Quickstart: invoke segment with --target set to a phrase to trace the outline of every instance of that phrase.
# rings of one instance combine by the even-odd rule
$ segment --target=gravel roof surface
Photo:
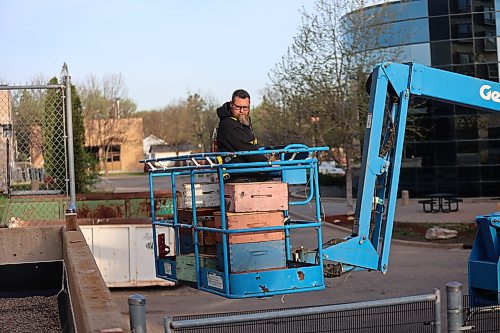
[[[31,296],[33,297],[15,298],[0,298],[0,332],[16,333],[27,332],[25,333],[42,332],[50,333],[55,332],[61,332],[61,327],[59,319],[59,314],[57,296],[52,296],[48,297],[42,296]]]

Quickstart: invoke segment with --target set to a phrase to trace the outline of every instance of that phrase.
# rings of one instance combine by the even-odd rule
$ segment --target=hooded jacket
[[[251,126],[246,126],[233,117],[230,108],[230,102],[227,102],[217,109],[217,114],[220,119],[217,131],[217,146],[219,151],[224,152],[247,151],[251,151],[258,150],[259,147]],[[247,155],[249,156],[227,157],[225,158],[224,163],[257,162],[267,161],[267,158],[263,155]]]

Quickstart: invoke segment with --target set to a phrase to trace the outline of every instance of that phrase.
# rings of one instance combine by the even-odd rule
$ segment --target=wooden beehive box
[[[232,213],[230,212],[226,213],[226,225],[227,229],[243,229],[276,226],[283,226],[284,222],[284,216],[282,211],[275,211],[271,212]],[[260,242],[278,240],[284,240],[284,230],[277,231],[265,231],[244,233],[232,234],[228,235],[229,244]],[[222,221],[220,212],[214,213],[215,219],[215,224],[216,228],[221,228],[222,224]],[[216,237],[218,242],[222,242],[222,234],[217,233]]]
[[[253,243],[233,244],[229,244],[228,252],[229,258],[229,271],[232,273],[240,273],[259,270],[264,270],[286,268],[285,240],[278,240],[276,241],[272,241]],[[223,271],[223,252],[222,244],[218,243],[217,246],[217,266],[218,270]]]
[[[220,207],[220,198],[219,183],[198,183],[194,185],[195,189],[196,205],[197,208],[214,207]],[[180,200],[179,207],[182,208],[193,208],[192,201],[192,197],[191,184],[184,184],[182,192],[182,199]]]
[[[218,208],[201,208],[196,210],[197,221],[197,225],[199,226],[215,228],[214,213]],[[198,233],[198,242],[200,246],[216,245],[216,232],[200,231]],[[192,225],[193,221],[193,211],[190,209],[178,209],[178,223],[187,224]],[[187,234],[192,235],[192,229],[180,228],[180,234]]]
[[[225,205],[228,212],[264,212],[271,211],[288,210],[288,187],[286,183],[280,182],[252,182],[248,183],[229,183],[225,184],[224,191],[225,191],[224,198]]]
[[[196,282],[197,280],[195,261],[195,257],[194,254],[189,254],[185,255],[181,255],[177,256],[176,261],[176,275],[177,279],[184,281]],[[217,265],[217,259],[215,255],[200,254],[199,257],[200,262],[200,266],[206,268],[210,269],[215,270]]]

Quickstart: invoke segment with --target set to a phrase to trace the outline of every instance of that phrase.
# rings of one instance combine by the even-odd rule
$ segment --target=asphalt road
[[[227,299],[185,286],[132,289],[114,289],[111,294],[125,316],[128,312],[127,297],[132,294],[141,293],[147,297],[146,307],[147,311],[148,332],[162,332],[162,318],[168,316],[262,309],[280,308],[332,304],[432,293],[435,288],[440,288],[444,297],[446,282],[457,281],[464,284],[464,292],[467,292],[467,260],[471,250],[420,247],[396,244],[392,244],[388,273],[384,275],[379,272],[354,272],[341,277],[327,280],[327,288],[321,291],[278,296],[267,299],[251,299],[237,300]],[[148,190],[147,176],[124,177],[114,177],[106,178],[107,186],[112,185],[116,192]],[[313,246],[313,234],[302,231],[298,234],[292,235],[292,244],[296,245],[299,241],[310,247]],[[341,237],[345,233],[326,225],[323,229],[323,239]],[[309,207],[303,208],[306,214],[310,212]],[[168,181],[161,185],[169,188]],[[296,208],[299,213],[301,208]]]

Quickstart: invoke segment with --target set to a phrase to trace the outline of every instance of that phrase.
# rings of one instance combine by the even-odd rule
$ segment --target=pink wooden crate
[[[249,183],[231,183],[225,184],[224,190],[225,192],[224,198],[227,212],[262,212],[271,211],[288,210],[288,187],[287,183],[277,182],[251,182]]]
[[[241,213],[226,213],[226,219],[227,229],[242,229],[263,227],[276,226],[282,226],[284,222],[284,216],[282,211],[275,211],[273,212],[263,212]],[[230,244],[243,243],[249,243],[270,241],[277,240],[284,240],[284,231],[268,231],[266,232],[244,233],[229,235],[228,239]],[[220,212],[215,212],[215,224],[216,228],[221,228],[221,216]],[[222,243],[222,236],[219,232],[217,235],[217,241]]]

